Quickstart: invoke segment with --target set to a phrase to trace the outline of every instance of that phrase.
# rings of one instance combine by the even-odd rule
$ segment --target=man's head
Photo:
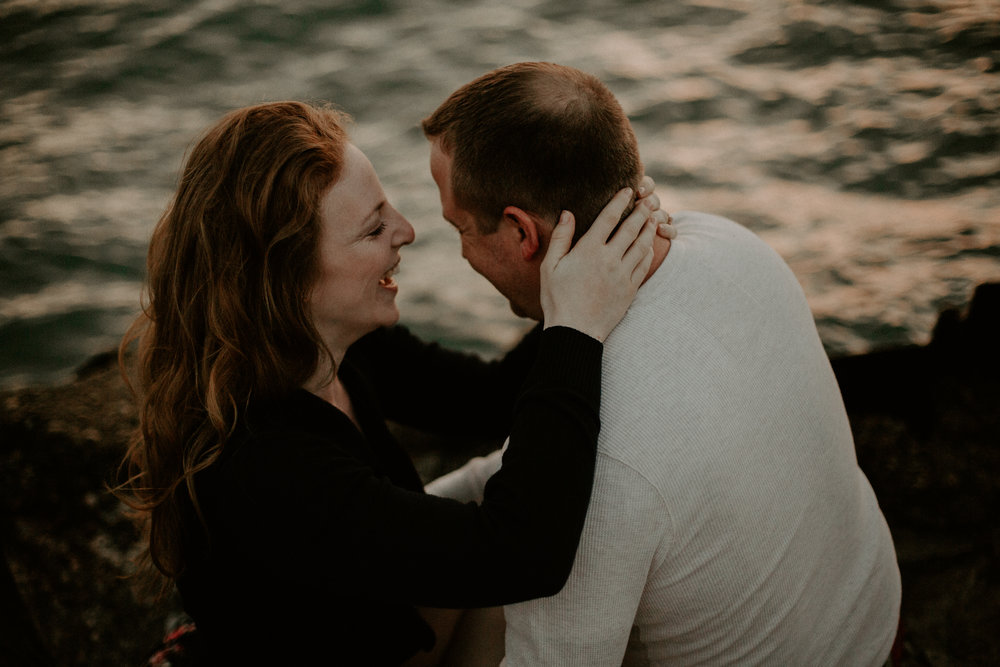
[[[583,233],[608,201],[622,187],[637,187],[642,174],[636,139],[625,114],[611,92],[597,78],[573,68],[547,63],[518,63],[489,72],[455,91],[423,124],[424,133],[432,141],[431,168],[441,193],[444,214],[463,235],[463,253],[476,270],[488,278],[510,301],[515,313],[541,319],[538,297],[538,267],[546,247],[548,236],[561,210],[572,210],[577,222],[577,237]]]

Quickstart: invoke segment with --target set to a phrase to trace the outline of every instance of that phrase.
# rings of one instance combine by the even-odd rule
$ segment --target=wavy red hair
[[[337,111],[296,102],[277,102],[231,111],[202,137],[188,158],[175,196],[153,232],[147,259],[148,282],[143,312],[123,338],[119,358],[126,373],[126,351],[137,338],[133,384],[139,400],[139,427],[123,463],[127,480],[116,491],[137,513],[148,543],[140,564],[142,572],[162,584],[161,593],[185,570],[187,550],[196,538],[189,514],[201,516],[193,476],[216,461],[249,400],[275,398],[301,385],[315,372],[320,356],[329,354],[310,318],[308,295],[316,276],[320,197],[339,177],[343,162],[347,116]]]

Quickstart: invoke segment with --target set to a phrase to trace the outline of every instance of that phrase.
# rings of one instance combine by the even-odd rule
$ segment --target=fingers
[[[652,211],[651,216],[654,223],[659,224],[672,224],[673,219],[671,215],[667,212],[661,209]]]
[[[551,271],[555,266],[569,251],[571,245],[575,227],[575,219],[572,213],[568,211],[562,211],[557,224],[552,233],[547,251],[542,263],[543,270]]]
[[[636,239],[643,230],[645,224],[650,217],[650,211],[645,202],[640,202],[626,219],[622,223],[620,227],[613,237],[608,240],[608,244],[617,247],[623,255]]]
[[[626,268],[631,267],[631,277],[634,282],[641,282],[645,277],[651,265],[653,257],[653,242],[656,226],[652,221],[647,221],[643,226],[638,236],[623,257],[623,263]]]
[[[659,210],[661,203],[658,195],[654,192],[655,184],[652,178],[645,174],[640,182],[637,192],[637,199],[636,203],[643,202],[647,202],[649,209],[653,211]]]
[[[596,218],[591,227],[581,238],[579,242],[590,243],[603,243],[611,234],[626,209],[632,200],[632,188],[625,188],[617,193]]]
[[[642,178],[638,187],[637,195],[640,199],[646,196],[650,193],[654,191],[655,185],[654,180],[646,174]]]
[[[675,239],[677,236],[677,230],[671,223],[668,215],[668,222],[657,222],[657,235],[663,238],[671,240]]]
[[[648,207],[651,211],[656,211],[660,209],[661,202],[658,195],[654,193],[641,197],[640,197],[638,201],[646,203]]]
[[[673,240],[677,235],[676,229],[669,224],[672,222],[670,215],[665,211],[661,210],[661,202],[658,195],[654,193],[655,184],[650,176],[644,176],[641,181],[638,190],[637,204],[641,202],[647,203],[652,213],[653,220],[657,225],[657,235],[664,238]]]

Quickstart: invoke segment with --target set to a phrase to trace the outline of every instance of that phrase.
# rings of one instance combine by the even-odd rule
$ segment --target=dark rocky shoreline
[[[854,430],[859,462],[874,486],[895,538],[904,585],[903,624],[907,665],[1000,664],[1000,567],[1000,521],[993,509],[1000,504],[1000,284],[980,285],[967,312],[947,311],[941,314],[931,343],[833,360]],[[166,620],[179,609],[175,599],[157,607],[136,601],[126,575],[137,540],[121,505],[106,491],[135,422],[134,410],[111,355],[94,358],[69,385],[0,393],[0,539],[6,566],[0,574],[0,665],[138,665],[163,635]],[[421,474],[429,478],[458,464],[466,455],[445,455],[441,443],[404,432]]]

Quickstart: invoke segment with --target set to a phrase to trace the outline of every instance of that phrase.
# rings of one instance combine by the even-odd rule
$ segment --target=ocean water
[[[838,355],[927,340],[939,309],[966,304],[975,285],[1000,278],[1000,6],[999,0],[715,0],[606,2],[557,0],[282,1],[188,0],[5,0],[0,3],[0,387],[64,381],[90,355],[112,348],[138,310],[147,240],[172,191],[186,152],[204,129],[232,107],[285,98],[334,102],[356,118],[351,137],[372,159],[391,200],[415,225],[418,240],[403,252],[399,301],[404,322],[426,335],[491,355],[511,343],[529,326],[461,259],[455,232],[442,219],[418,122],[456,87],[491,68],[521,60],[550,60],[589,70],[610,85],[633,120],[646,166],[668,210],[697,209],[729,216],[756,231],[786,259],[803,285],[829,353]]]

